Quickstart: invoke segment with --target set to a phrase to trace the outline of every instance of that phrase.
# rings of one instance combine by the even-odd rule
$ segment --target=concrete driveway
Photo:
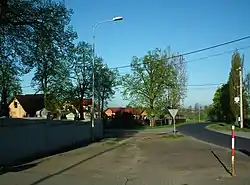
[[[11,168],[3,172],[0,176],[0,185],[52,185],[56,184],[67,185],[81,185],[85,184],[92,185],[115,185],[119,184],[124,185],[150,184],[151,185],[159,184],[174,185],[211,185],[228,184],[226,185],[241,184],[249,184],[250,180],[249,174],[250,164],[250,157],[238,153],[236,160],[236,177],[230,177],[230,150],[220,147],[202,142],[189,137],[174,139],[164,138],[165,134],[153,133],[137,133],[132,136],[127,137],[125,142],[122,140],[118,142],[109,140],[93,144],[83,148],[78,149],[39,160],[33,162],[22,166]]]

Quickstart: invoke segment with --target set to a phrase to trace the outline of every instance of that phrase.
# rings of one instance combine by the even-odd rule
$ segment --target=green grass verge
[[[169,128],[173,128],[173,124],[169,125],[162,125],[162,126],[160,125],[152,127],[150,126],[136,126],[132,128],[112,128],[110,129],[126,130],[137,131],[150,129],[154,129]],[[187,125],[185,124],[190,124],[199,123],[199,121],[197,120],[190,120],[182,123],[178,123],[176,124],[176,128],[180,126]],[[201,123],[203,122],[205,121],[201,121]]]
[[[171,139],[175,139],[182,138],[185,136],[181,134],[166,134],[168,135],[164,135],[163,138]]]
[[[221,123],[215,123],[208,125],[206,128],[213,130],[226,131],[230,131],[232,130],[232,126],[231,124]],[[242,129],[236,126],[235,125],[235,130],[237,131],[246,132],[250,132],[250,129],[248,128],[244,128]]]
[[[149,127],[151,126],[142,127],[142,129],[152,129],[167,128],[172,128],[173,126],[173,124],[169,125],[165,125],[159,126]],[[176,127],[183,126],[183,125],[190,124],[199,123],[199,121],[197,120],[192,120],[185,122],[181,123],[177,123],[176,126]]]
[[[119,140],[116,138],[111,138],[107,139],[103,141],[103,145],[113,145],[118,144]]]

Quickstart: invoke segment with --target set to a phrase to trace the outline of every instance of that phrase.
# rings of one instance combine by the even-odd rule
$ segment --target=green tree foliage
[[[223,85],[217,89],[214,95],[212,107],[211,105],[208,110],[208,115],[211,119],[221,121],[225,121],[230,122],[234,121],[234,118],[232,113],[230,109],[230,105],[229,98],[230,100],[229,93],[229,85],[227,84],[225,84]]]
[[[74,89],[75,89],[75,93],[80,102],[79,105],[80,119],[84,119],[83,110],[83,98],[90,94],[91,89],[92,77],[92,50],[92,46],[89,44],[85,42],[79,42],[71,52],[72,52],[72,61],[70,65],[71,75],[71,77],[75,86]]]
[[[20,81],[19,79],[21,75],[29,72],[32,66],[34,59],[34,50],[35,46],[34,35],[34,27],[38,22],[36,18],[37,13],[37,9],[35,5],[40,2],[35,0],[33,1],[29,0],[25,1],[17,0],[1,0],[0,4],[0,55],[1,85],[1,108],[7,117],[8,111],[2,109],[7,109],[7,103],[14,94],[20,92]]]
[[[186,83],[179,83],[178,78],[178,71],[179,69],[177,64],[184,60],[182,57],[174,56],[168,51],[159,49],[155,49],[155,50],[147,52],[149,53],[142,58],[134,57],[132,61],[131,66],[132,73],[122,76],[121,81],[124,90],[123,95],[132,102],[137,105],[141,107],[146,107],[149,115],[152,119],[155,116],[161,116],[162,114],[166,114],[166,106],[178,106],[185,95]],[[180,91],[179,85],[184,85],[184,91]],[[172,94],[176,95],[172,100],[171,98]],[[151,120],[151,125],[155,124]]]
[[[0,110],[0,116],[8,116],[9,114],[8,107],[8,103],[11,99],[11,98],[17,94],[21,94],[22,92],[20,81],[19,77],[15,71],[12,67],[10,63],[2,63],[0,67],[0,96],[1,102],[0,100],[1,105]]]
[[[247,114],[250,115],[250,72],[248,72],[245,77],[244,80],[244,92],[246,99],[246,104]]]
[[[104,109],[104,106],[107,105],[108,101],[109,100],[114,96],[115,92],[115,88],[118,84],[118,71],[109,69],[107,65],[102,62],[104,61],[100,58],[96,60],[95,69],[95,84],[96,94],[98,101],[99,112],[99,116],[103,116],[100,114],[103,113]]]
[[[52,110],[59,108],[64,99],[65,93],[69,90],[65,88],[71,85],[69,79],[70,75],[67,64],[68,54],[70,50],[73,46],[73,41],[76,37],[76,33],[74,33],[69,25],[71,15],[72,11],[67,9],[62,3],[52,2],[45,2],[47,3],[42,3],[38,9],[38,15],[39,24],[34,28],[35,32],[35,39],[36,43],[35,54],[36,59],[34,63],[35,68],[35,72],[34,76],[32,80],[32,84],[37,91],[41,91],[44,93],[45,105],[46,108]],[[48,94],[50,95],[48,98]]]
[[[240,96],[240,88],[239,90],[240,85],[239,68],[243,68],[242,63],[242,58],[241,58],[239,53],[237,51],[233,53],[231,65],[232,65],[229,77],[228,83],[223,85],[217,89],[214,95],[213,102],[213,103],[209,110],[209,117],[215,119],[213,120],[225,121],[230,123],[235,122],[236,118],[238,117],[240,113],[240,109],[239,104],[235,103],[235,102],[234,98]],[[243,115],[244,113],[244,118],[246,117],[247,101],[245,93],[244,93],[243,98],[243,104],[244,110]],[[245,84],[244,91],[245,92],[246,92],[246,82]]]
[[[234,99],[234,97],[239,97],[240,93],[240,88],[239,90],[240,83],[239,85],[240,80],[239,73],[239,68],[242,67],[242,60],[239,53],[237,51],[235,52],[234,53],[232,57],[231,68],[231,70],[229,76],[229,94],[230,100],[229,98],[230,105],[230,109],[232,113],[234,119],[236,119],[237,116],[239,116],[239,105],[235,104]]]
[[[174,108],[179,108],[183,102],[186,96],[187,90],[187,73],[186,64],[184,58],[177,53],[171,53],[170,46],[168,49],[168,56],[172,59],[168,59],[170,66],[172,66],[174,71],[173,75],[173,79],[174,83],[171,84],[167,90],[167,100],[166,104]]]

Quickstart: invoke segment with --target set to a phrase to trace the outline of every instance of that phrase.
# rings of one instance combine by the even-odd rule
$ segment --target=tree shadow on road
[[[243,149],[239,149],[240,152],[250,157],[250,151]]]
[[[118,145],[117,145],[114,147],[110,148],[106,150],[96,154],[85,159],[80,161],[80,162],[74,164],[69,166],[69,167],[63,169],[53,174],[51,174],[40,179],[36,181],[29,185],[37,185],[53,177],[61,174],[77,166],[78,166],[83,163],[90,160],[103,154],[113,150],[122,146],[126,144],[127,143],[123,143]]]
[[[230,172],[230,171],[220,159],[215,153],[212,149],[211,152],[213,155],[222,166],[226,171],[228,173],[231,175],[233,174]]]

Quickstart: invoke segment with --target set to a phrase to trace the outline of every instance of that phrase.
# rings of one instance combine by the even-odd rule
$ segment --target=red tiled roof
[[[112,113],[116,113],[116,112],[120,111],[128,113],[131,113],[137,115],[141,114],[144,110],[145,109],[135,108],[130,108],[116,107],[110,107],[105,110],[105,113],[107,109],[108,111],[108,109],[112,111]]]
[[[83,99],[83,105],[85,106],[92,105],[92,99]]]
[[[122,110],[124,108],[120,107],[111,107],[109,108],[105,109],[107,110],[109,109],[113,112],[111,113],[115,113]]]
[[[92,99],[90,98],[86,98],[88,99],[83,99],[83,106],[93,105],[92,104]],[[69,102],[76,103],[80,103],[78,98],[74,98],[74,99],[69,100]]]
[[[133,113],[133,108],[123,108],[123,111],[127,113]]]

